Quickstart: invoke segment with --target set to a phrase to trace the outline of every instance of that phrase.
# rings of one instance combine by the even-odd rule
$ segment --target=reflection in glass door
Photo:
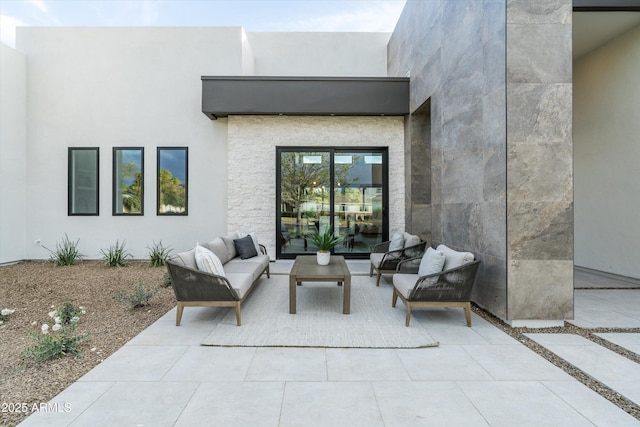
[[[335,216],[334,223],[343,238],[342,245],[336,246],[334,253],[370,253],[373,246],[383,241],[384,220],[383,215],[385,203],[383,159],[386,157],[382,151],[337,151],[334,155],[334,208]]]
[[[292,148],[277,148],[277,224],[279,244],[277,251],[277,257],[292,258],[300,254],[314,254],[317,249],[308,240],[309,235],[331,229],[343,238],[342,242],[334,248],[334,252],[354,258],[367,257],[374,245],[383,241],[388,236],[386,212],[387,149],[362,150],[356,149],[316,148],[312,149]]]

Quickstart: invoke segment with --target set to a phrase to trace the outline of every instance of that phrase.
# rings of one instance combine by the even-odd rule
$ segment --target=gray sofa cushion
[[[222,264],[226,264],[232,258],[229,258],[229,253],[225,244],[222,238],[218,237],[211,242],[205,243],[200,243],[200,245],[208,249],[216,255],[220,260]]]
[[[171,258],[175,263],[183,266],[188,268],[197,269],[197,266],[195,258],[195,248],[185,252],[177,253]]]
[[[243,298],[250,288],[254,281],[253,275],[250,273],[245,273],[241,272],[235,273],[228,272],[230,273],[226,273],[226,277],[229,281],[231,285],[237,292],[240,298]]]

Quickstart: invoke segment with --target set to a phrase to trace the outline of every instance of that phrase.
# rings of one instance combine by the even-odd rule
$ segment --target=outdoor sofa
[[[199,243],[191,250],[175,254],[166,263],[177,302],[176,326],[180,325],[183,309],[190,306],[229,307],[235,308],[237,325],[241,327],[241,304],[255,287],[264,273],[270,278],[269,257],[264,246],[258,244],[253,233],[241,236],[237,233],[231,233],[223,237],[219,237],[208,243]]]

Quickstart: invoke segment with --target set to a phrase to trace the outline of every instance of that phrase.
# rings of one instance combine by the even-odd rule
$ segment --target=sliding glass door
[[[308,236],[317,232],[323,232],[328,228],[341,237],[342,241],[333,251],[351,258],[367,257],[374,245],[387,239],[388,218],[386,214],[388,173],[387,166],[387,150],[383,148],[370,149],[316,148],[277,148],[277,236],[278,242],[277,257],[291,258],[301,254],[313,254],[318,249],[309,242]]]

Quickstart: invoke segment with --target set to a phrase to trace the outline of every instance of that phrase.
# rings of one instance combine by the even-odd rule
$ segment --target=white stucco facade
[[[638,116],[640,109],[640,86],[637,81],[640,68],[640,27],[635,27],[585,56],[574,64],[574,91],[575,215],[575,265],[634,278],[640,279],[640,223],[638,219],[640,207],[640,121]]]
[[[25,219],[27,191],[26,184],[26,139],[27,135],[26,106],[26,90],[27,86],[26,73],[26,56],[4,45],[0,45],[0,113],[0,261],[14,259],[24,253],[26,224]]]
[[[101,258],[100,250],[122,241],[135,258],[147,258],[149,245],[159,241],[177,251],[189,249],[198,241],[210,240],[228,231],[228,124],[233,118],[212,121],[201,112],[202,96],[201,76],[267,75],[328,76],[386,76],[386,53],[387,33],[301,33],[294,38],[272,33],[247,33],[240,27],[26,27],[18,29],[16,50],[2,45],[2,125],[1,154],[0,263],[29,259],[47,259],[50,253],[37,242],[53,250],[67,233],[71,240],[79,239],[79,250],[88,259]],[[156,216],[156,148],[169,146],[188,147],[188,216]],[[144,216],[112,216],[112,151],[114,147],[144,147]],[[68,147],[99,147],[99,216],[68,216],[67,211]],[[263,208],[273,212],[273,204]]]

